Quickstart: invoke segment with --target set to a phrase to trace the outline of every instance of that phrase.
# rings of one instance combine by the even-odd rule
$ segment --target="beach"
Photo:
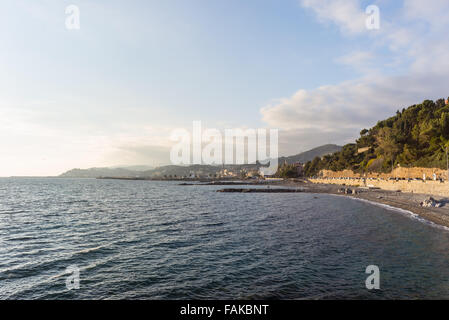
[[[405,210],[417,215],[422,218],[438,225],[449,228],[449,203],[448,199],[444,197],[427,194],[408,193],[396,191],[391,191],[379,189],[368,189],[353,187],[348,187],[349,189],[357,191],[357,194],[346,194],[339,192],[339,190],[347,187],[342,185],[328,184],[318,184],[306,181],[302,182],[283,182],[282,185],[287,186],[302,187],[306,192],[315,193],[324,193],[337,195],[367,201]],[[443,206],[438,208],[434,207],[422,207],[420,203],[431,196],[436,200],[443,203]]]
[[[179,181],[181,186],[222,186],[227,188],[217,190],[218,192],[267,193],[280,193],[289,192],[286,188],[295,188],[291,192],[301,192],[323,194],[329,194],[352,198],[357,200],[368,201],[374,204],[378,204],[391,207],[390,209],[397,209],[404,210],[425,220],[443,227],[449,228],[449,199],[444,196],[433,194],[402,192],[398,190],[393,191],[375,188],[368,188],[339,184],[314,183],[306,179],[264,180],[239,180],[231,179],[227,180],[205,179],[169,179],[174,181]],[[421,203],[430,197],[441,203],[442,207],[422,207]],[[357,191],[356,193],[346,194],[340,191],[346,188]],[[261,186],[272,187],[277,187],[274,189],[260,189]],[[228,188],[226,187],[244,186],[243,188]],[[127,180],[123,178],[115,178],[119,180]],[[259,187],[252,190],[251,186]],[[129,178],[129,180],[141,180]]]

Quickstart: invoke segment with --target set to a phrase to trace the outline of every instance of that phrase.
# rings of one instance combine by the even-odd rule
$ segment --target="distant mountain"
[[[143,172],[142,175],[149,177],[178,176],[176,177],[188,176],[193,173],[198,176],[205,176],[218,174],[223,168],[223,166],[213,165],[196,165],[184,166],[172,165],[168,165],[155,168],[155,169]],[[259,169],[260,165],[256,164],[244,164],[240,165],[225,165],[224,168],[235,172],[239,172],[242,170],[250,171]]]
[[[279,164],[283,164],[285,160],[289,164],[297,162],[305,163],[312,160],[316,157],[322,157],[326,155],[341,151],[342,147],[334,144],[326,144],[304,152],[294,155],[286,157],[279,157]]]
[[[178,176],[176,177],[188,176],[193,173],[196,175],[204,176],[217,174],[222,168],[222,166],[202,165],[181,166],[177,165],[167,165],[144,171],[131,170],[127,168],[100,168],[78,169],[72,169],[60,175],[59,177],[68,178],[87,178],[110,177],[124,178],[147,177],[151,177]],[[251,167],[252,168],[257,166],[255,165],[249,165],[227,166],[226,164],[225,168],[239,169]]]
[[[145,165],[133,165],[129,166],[119,166],[109,167],[112,169],[116,169],[118,168],[125,169],[133,171],[146,171],[154,169],[154,167]]]
[[[177,165],[167,165],[148,170],[148,166],[109,167],[84,169],[72,169],[60,175],[59,177],[72,178],[86,178],[109,177],[116,177],[120,178],[127,177],[154,177],[175,176],[179,177],[184,176],[189,176],[192,172],[196,175],[204,176],[217,174],[222,168],[222,166],[202,165],[181,166]],[[313,160],[316,156],[321,157],[325,155],[340,151],[342,147],[331,144],[327,144],[299,154],[287,157],[280,157],[278,163],[281,164],[286,160],[289,164],[296,162],[304,163],[308,161]],[[256,164],[245,164],[243,165],[225,165],[225,169],[237,171],[244,169],[248,171],[256,169],[260,166]]]
[[[59,177],[68,178],[86,178],[109,177],[135,177],[139,176],[144,171],[138,171],[121,168],[111,168],[103,167],[105,168],[100,168],[78,169],[80,168],[70,170],[60,175]]]

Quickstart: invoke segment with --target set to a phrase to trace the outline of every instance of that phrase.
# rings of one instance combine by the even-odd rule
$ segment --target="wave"
[[[367,203],[392,211],[398,212],[406,216],[416,220],[427,225],[440,229],[447,231],[449,231],[449,227],[443,226],[426,219],[415,213],[409,210],[404,209],[381,203],[369,200],[358,198],[356,198],[333,194],[333,195],[363,202]]]
[[[0,214],[3,215],[11,215],[16,214],[29,212],[25,210],[13,211],[2,211],[4,210],[0,211]]]

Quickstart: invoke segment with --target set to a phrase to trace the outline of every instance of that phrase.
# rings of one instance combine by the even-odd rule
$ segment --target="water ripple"
[[[196,186],[187,188],[168,182],[132,181],[79,179],[0,179],[0,299],[337,299],[434,298],[449,298],[449,233],[387,208],[327,195],[293,194],[232,194],[216,193],[218,186]],[[365,267],[371,264],[379,265],[382,276],[382,291],[372,292],[365,289]],[[80,290],[67,290],[65,282],[67,278],[66,268],[74,265],[80,268]]]

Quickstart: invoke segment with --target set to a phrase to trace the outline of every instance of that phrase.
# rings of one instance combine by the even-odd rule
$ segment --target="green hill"
[[[419,104],[413,105],[401,111],[397,111],[395,116],[379,122],[369,130],[363,129],[360,133],[360,137],[355,143],[344,145],[341,151],[321,158],[317,157],[313,160],[306,163],[305,169],[306,175],[311,176],[316,175],[322,169],[337,171],[348,169],[358,172],[389,172],[394,167],[399,165],[405,167],[429,167],[446,168],[446,149],[449,145],[449,106],[443,98],[436,101],[426,100]]]

